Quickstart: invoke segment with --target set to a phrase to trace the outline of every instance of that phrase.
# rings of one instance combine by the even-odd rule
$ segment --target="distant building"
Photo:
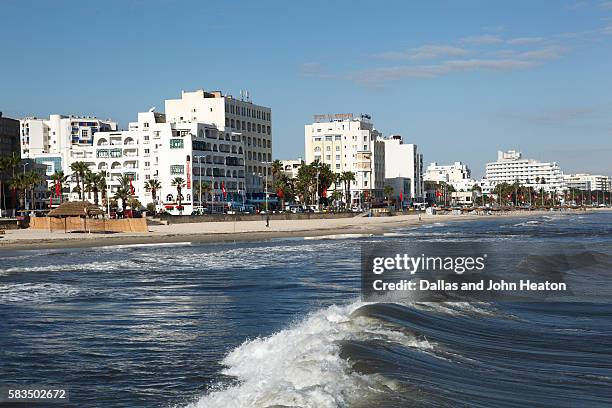
[[[594,175],[586,173],[579,173],[577,174],[569,174],[563,175],[564,181],[568,189],[576,189],[584,191],[604,191],[608,192],[612,190],[611,179],[609,176],[599,175]]]
[[[443,182],[454,185],[456,183],[462,183],[466,180],[471,180],[471,171],[466,164],[459,162],[455,162],[450,165],[440,165],[435,162],[429,164],[422,178],[427,181]]]
[[[299,158],[296,160],[281,160],[282,165],[283,169],[282,172],[292,179],[297,177],[299,170],[301,167],[305,163],[303,159]]]
[[[329,165],[332,171],[336,173],[351,172],[355,173],[355,180],[350,187],[351,195],[349,204],[362,204],[369,201],[370,197],[378,199],[382,202],[385,174],[385,152],[384,143],[378,138],[382,135],[374,127],[369,115],[336,114],[334,115],[316,115],[312,124],[305,125],[305,144],[306,162],[309,164],[316,160]],[[345,192],[344,186],[340,183],[329,188]]]
[[[109,120],[102,120],[92,117],[76,116],[72,115],[68,116],[53,114],[47,119],[31,117],[20,120],[21,154],[23,158],[29,158],[47,166],[46,174],[50,175],[57,171],[63,171],[67,175],[72,174],[68,163],[72,146],[91,146],[96,132],[117,130],[117,123]]]
[[[157,206],[162,207],[172,214],[191,214],[195,205],[207,206],[207,202],[212,202],[211,195],[217,203],[230,201],[243,202],[245,190],[244,151],[240,133],[219,130],[215,125],[197,122],[168,123],[164,114],[153,112],[138,113],[138,121],[129,124],[129,129],[124,131],[96,132],[92,145],[73,146],[69,162],[84,161],[92,171],[106,171],[108,175],[109,196],[114,196],[119,186],[119,179],[123,176],[127,176],[132,180],[133,194],[144,205],[153,201],[152,192],[145,189],[145,182],[155,179],[160,182],[161,188],[157,193]],[[178,208],[177,189],[171,181],[179,176],[185,182],[181,192],[182,198],[181,203],[182,209]],[[198,186],[199,181],[206,182],[211,188],[211,193],[200,192]],[[77,186],[74,176],[71,180],[71,191]],[[90,199],[91,193],[85,193],[85,197]]]
[[[3,117],[2,112],[0,112],[0,157],[6,157],[10,156],[14,153],[20,155],[19,134],[19,120],[6,117]]]
[[[259,193],[263,192],[264,178],[271,176],[272,148],[272,114],[270,108],[252,103],[248,97],[235,100],[231,95],[224,95],[219,91],[208,92],[203,90],[197,90],[192,92],[183,91],[180,99],[169,99],[165,101],[165,114],[168,122],[179,124],[189,122],[197,122],[210,124],[216,127],[219,131],[228,133],[239,132],[242,136],[245,152],[246,189],[248,193]]]
[[[550,192],[555,191],[559,192],[565,189],[565,183],[562,172],[557,163],[553,162],[542,162],[535,160],[522,158],[521,152],[511,150],[506,152],[498,151],[497,161],[489,163],[487,163],[484,179],[485,185],[489,186],[493,188],[500,183],[505,183],[512,184],[517,182],[524,186],[531,187],[538,189],[542,188],[546,191]],[[491,191],[485,191],[486,194]]]
[[[385,147],[385,178],[390,180],[400,177],[409,180],[409,191],[403,191],[403,195],[405,199],[420,200],[424,197],[423,188],[422,171],[423,161],[422,154],[418,153],[417,144],[404,143],[401,135],[394,135],[386,138],[379,137],[379,140],[383,142]],[[398,184],[397,180],[394,184]]]

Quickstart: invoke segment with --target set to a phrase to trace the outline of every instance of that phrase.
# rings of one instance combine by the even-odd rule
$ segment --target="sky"
[[[405,142],[417,144],[425,163],[467,162],[475,177],[481,177],[486,163],[495,160],[497,150],[519,149],[526,158],[558,162],[565,173],[584,172],[612,175],[612,0],[420,1],[227,1],[52,1],[2,0],[0,7],[0,110],[8,117],[47,116],[52,113],[89,115],[116,120],[124,128],[142,112],[154,106],[162,112],[165,99],[178,98],[182,90],[219,90],[238,97],[241,89],[249,89],[253,102],[273,109],[273,156],[276,160],[304,157],[304,127],[316,113],[370,113],[375,127],[385,135],[402,134]]]

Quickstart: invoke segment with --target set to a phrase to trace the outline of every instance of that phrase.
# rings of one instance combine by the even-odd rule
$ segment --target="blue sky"
[[[273,108],[273,158],[291,158],[303,155],[303,126],[319,113],[371,113],[376,127],[386,135],[396,133],[419,145],[426,163],[465,161],[479,177],[487,161],[495,160],[497,149],[521,149],[526,157],[559,162],[565,172],[581,171],[612,174],[612,0],[531,1],[432,1],[424,2],[376,1],[263,1],[123,1],[95,2],[2,0],[1,13],[0,109],[8,116],[46,116],[51,113],[96,115],[115,119],[124,127],[140,112],[155,106],[163,110],[163,99],[179,97],[180,91],[204,88],[238,95],[240,89],[248,89],[255,102]]]

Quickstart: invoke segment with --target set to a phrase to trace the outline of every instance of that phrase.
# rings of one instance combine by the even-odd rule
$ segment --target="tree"
[[[31,209],[36,209],[35,191],[36,187],[44,181],[43,177],[39,173],[35,171],[30,171],[25,174],[25,181],[26,187],[30,189],[31,197]]]
[[[391,196],[392,196],[394,192],[394,188],[390,185],[385,185],[383,189],[383,192],[387,201],[387,204],[389,204],[391,200]]]
[[[66,183],[68,176],[65,176],[63,171],[59,170],[52,174],[51,179],[53,181],[53,185],[50,188],[51,194],[55,194],[56,189],[56,185],[58,185],[59,183],[60,189],[60,204],[63,200],[64,183],[65,184]]]
[[[97,207],[99,203],[98,195],[101,190],[104,197],[106,188],[106,172],[102,171],[97,173],[92,172],[88,170],[85,175],[84,181],[85,189],[88,193],[93,192],[94,196],[94,203]]]
[[[84,184],[81,188],[81,182],[85,183],[84,182],[85,176],[89,169],[86,163],[82,161],[76,161],[78,162],[73,162],[70,166],[71,169],[76,178],[76,181],[78,189],[77,189],[79,196],[79,200],[83,200],[83,196]]]
[[[353,205],[352,204],[351,188],[351,183],[355,181],[356,180],[355,175],[356,174],[350,171],[346,171],[342,173],[341,174],[341,180],[344,184],[345,192],[345,203],[349,206]]]
[[[21,192],[25,190],[28,186],[28,182],[25,174],[20,173],[11,178],[9,185],[10,187],[16,195],[17,199],[19,202],[21,207],[25,209],[25,196],[21,197]]]
[[[282,173],[283,167],[283,163],[279,160],[274,160],[271,165],[271,170],[273,178],[274,179],[278,178]]]
[[[285,201],[292,201],[294,198],[294,191],[293,180],[289,178],[286,174],[281,173],[274,179],[274,187],[281,202],[281,209],[285,209]]]
[[[4,158],[5,164],[5,170],[11,170],[11,178],[9,181],[15,178],[17,166],[20,164],[21,160],[20,156],[14,151],[10,156]],[[17,189],[10,187],[12,190],[12,204],[14,208],[16,205],[16,195]],[[6,209],[6,204],[5,207]]]
[[[182,215],[182,189],[185,185],[185,180],[180,177],[176,177],[171,181],[171,185],[176,187],[177,193],[177,206],[179,210],[179,211]]]
[[[152,179],[145,182],[144,187],[146,191],[150,191],[152,196],[153,202],[155,203],[157,199],[157,193],[161,188],[161,184],[160,180]]]
[[[0,217],[2,212],[1,210],[6,207],[5,206],[4,184],[4,180],[5,172],[8,168],[8,157],[0,157],[0,212]]]
[[[121,199],[123,209],[127,206],[128,199],[131,195],[131,178],[126,175],[122,175],[119,179],[119,186],[114,196],[115,199]]]

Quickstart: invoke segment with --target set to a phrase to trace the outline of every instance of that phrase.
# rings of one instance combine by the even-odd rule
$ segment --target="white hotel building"
[[[557,163],[553,162],[541,162],[536,160],[526,159],[522,158],[521,152],[511,150],[506,152],[498,151],[497,161],[486,164],[486,168],[485,175],[483,179],[483,192],[488,193],[499,183],[506,183],[511,184],[518,182],[522,185],[536,189],[542,188],[548,192],[560,192],[565,189],[566,185],[561,171]]]
[[[568,174],[563,176],[568,189],[577,189],[583,191],[603,191],[610,192],[612,187],[610,176],[598,175],[594,175],[586,173],[579,173],[577,174]]]
[[[227,133],[237,132],[241,133],[245,152],[246,189],[248,193],[259,193],[263,191],[263,179],[271,174],[272,150],[272,116],[270,108],[254,104],[248,99],[236,99],[229,95],[224,95],[219,91],[207,92],[202,89],[191,92],[182,91],[181,99],[170,99],[165,101],[165,111],[168,122],[180,124],[190,122],[197,122],[208,123]]]
[[[91,146],[96,132],[117,130],[117,123],[110,120],[102,120],[92,117],[53,114],[47,119],[30,117],[20,120],[20,131],[21,157],[33,159],[37,162],[46,165],[48,176],[58,171],[63,171],[67,175],[71,173],[69,169],[68,160],[73,146]]]
[[[419,200],[423,198],[424,190],[422,175],[423,158],[422,154],[418,153],[417,144],[404,143],[401,135],[394,135],[386,138],[378,137],[384,143],[385,153],[385,179],[395,179],[400,178],[407,179],[409,186],[409,191],[401,191],[402,189],[395,188],[394,196],[399,196],[399,192],[401,192],[406,199]],[[393,183],[397,185],[403,183]]]
[[[138,121],[129,124],[129,130],[122,131],[96,132],[92,146],[74,145],[70,155],[69,164],[76,161],[84,161],[92,171],[105,171],[109,174],[108,181],[111,197],[117,190],[120,176],[126,175],[133,179],[134,195],[145,205],[153,201],[151,192],[144,189],[146,180],[156,179],[160,181],[161,190],[157,192],[157,208],[164,208],[172,214],[179,214],[176,187],[171,185],[173,178],[180,177],[186,182],[182,190],[182,214],[190,215],[194,205],[203,205],[206,198],[203,193],[201,202],[195,183],[205,181],[213,188],[217,202],[231,200],[242,202],[245,190],[244,151],[241,134],[217,129],[214,125],[198,122],[168,123],[164,114],[150,111],[138,114]],[[223,183],[228,195],[223,201],[221,188]]]
[[[385,152],[384,143],[378,139],[381,135],[374,127],[368,115],[338,114],[334,115],[316,115],[312,124],[305,125],[305,153],[306,163],[310,164],[316,160],[329,165],[333,172],[340,173],[350,171],[355,174],[355,180],[350,187],[351,193],[351,204],[361,204],[361,196],[369,197],[370,192],[374,198],[382,198],[385,178]],[[344,192],[344,186],[339,184],[331,188]]]

